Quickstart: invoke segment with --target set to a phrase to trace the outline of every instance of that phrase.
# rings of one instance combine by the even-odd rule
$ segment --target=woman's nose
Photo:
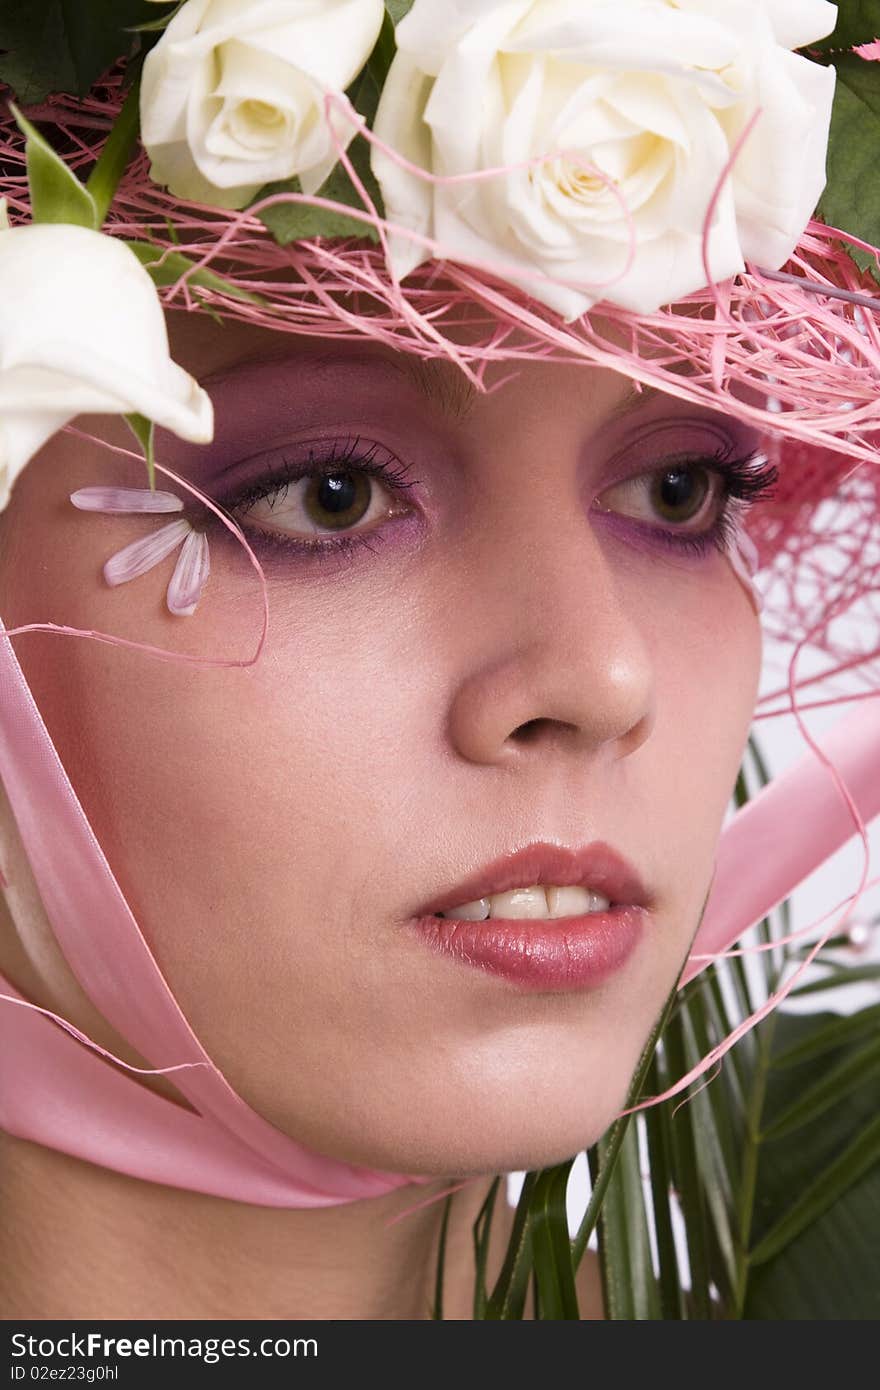
[[[583,755],[601,750],[614,759],[633,753],[649,735],[655,719],[655,671],[629,587],[628,603],[584,507],[550,500],[518,516],[518,525],[497,523],[484,530],[462,570],[468,577],[468,589],[455,620],[468,648],[465,666],[451,703],[449,735],[459,754],[471,761],[505,765],[530,757],[545,757],[550,749]]]

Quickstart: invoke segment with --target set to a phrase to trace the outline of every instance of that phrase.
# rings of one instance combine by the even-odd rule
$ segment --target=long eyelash
[[[695,533],[644,524],[638,525],[656,541],[671,550],[704,556],[712,546],[723,553],[728,549],[742,517],[757,500],[772,497],[779,470],[758,451],[733,457],[731,448],[722,446],[712,455],[681,454],[666,458],[663,470],[701,467],[720,474],[723,484],[723,505],[717,519],[707,531]],[[284,456],[274,473],[224,499],[213,499],[238,526],[238,518],[229,509],[232,502],[240,513],[276,491],[281,499],[291,483],[320,472],[333,474],[348,465],[378,478],[394,491],[402,492],[420,481],[410,477],[412,467],[391,456],[384,462],[376,458],[378,444],[360,453],[360,436],[349,437],[345,442],[335,441],[327,446],[322,458],[317,458],[310,447],[307,462],[292,462]],[[363,546],[374,553],[385,538],[380,527],[366,533],[354,533],[307,541],[262,530],[259,534],[260,544],[277,550],[305,554],[320,560],[341,553],[351,553]]]
[[[360,436],[349,436],[345,441],[336,440],[321,446],[321,453],[317,457],[310,446],[306,460],[292,461],[285,456],[281,457],[280,464],[271,475],[241,489],[223,500],[214,499],[236,524],[240,526],[239,515],[274,493],[279,493],[278,501],[283,500],[291,483],[322,473],[329,475],[342,471],[348,466],[378,478],[393,491],[401,493],[417,484],[419,479],[411,478],[412,467],[391,455],[384,462],[376,457],[380,446],[375,444],[360,452]],[[293,551],[320,559],[342,552],[351,552],[363,546],[372,551],[385,540],[380,527],[372,531],[306,541],[298,538],[260,530],[259,543],[281,551]],[[238,516],[229,510],[234,505]]]
[[[672,549],[702,556],[713,546],[722,553],[727,550],[744,515],[757,500],[771,497],[779,476],[777,468],[757,449],[744,456],[732,456],[730,448],[721,447],[714,455],[680,455],[666,460],[663,471],[677,467],[701,467],[721,475],[724,499],[721,512],[711,527],[707,531],[692,533],[659,527],[647,527],[656,540]]]

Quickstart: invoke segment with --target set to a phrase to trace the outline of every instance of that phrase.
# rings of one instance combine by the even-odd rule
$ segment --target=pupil
[[[675,520],[687,519],[699,510],[708,489],[708,481],[705,475],[699,475],[692,469],[683,468],[670,470],[664,473],[659,481],[657,501],[664,512],[677,514]]]
[[[355,499],[356,490],[349,474],[335,474],[323,476],[318,492],[318,501],[320,506],[331,513],[344,512],[352,506]]]
[[[306,511],[319,528],[345,529],[359,522],[369,510],[372,493],[370,477],[361,471],[353,469],[313,476],[310,481],[304,499]]]

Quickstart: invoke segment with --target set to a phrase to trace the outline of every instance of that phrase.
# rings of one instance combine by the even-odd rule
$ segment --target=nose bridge
[[[655,695],[653,661],[639,621],[591,526],[586,506],[571,493],[535,488],[510,488],[510,506],[492,509],[491,529],[474,542],[481,558],[465,568],[480,612],[479,637],[454,699],[451,730],[461,752],[478,760],[505,761],[539,737],[554,742],[561,740],[582,750],[612,745],[617,757],[634,751],[648,735],[653,724]]]

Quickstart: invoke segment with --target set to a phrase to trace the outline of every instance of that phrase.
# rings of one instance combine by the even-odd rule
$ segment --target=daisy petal
[[[138,577],[156,565],[176,548],[192,529],[188,520],[180,519],[168,524],[157,531],[130,544],[109,558],[103,569],[105,581],[111,585],[117,585]]]
[[[171,613],[180,616],[192,615],[201,596],[204,585],[210,571],[209,553],[207,537],[204,532],[191,530],[184,543],[167,590],[167,606]]]
[[[82,510],[112,513],[147,513],[183,511],[183,499],[168,492],[158,490],[136,489],[108,486],[98,486],[81,489],[69,495],[74,506]]]

